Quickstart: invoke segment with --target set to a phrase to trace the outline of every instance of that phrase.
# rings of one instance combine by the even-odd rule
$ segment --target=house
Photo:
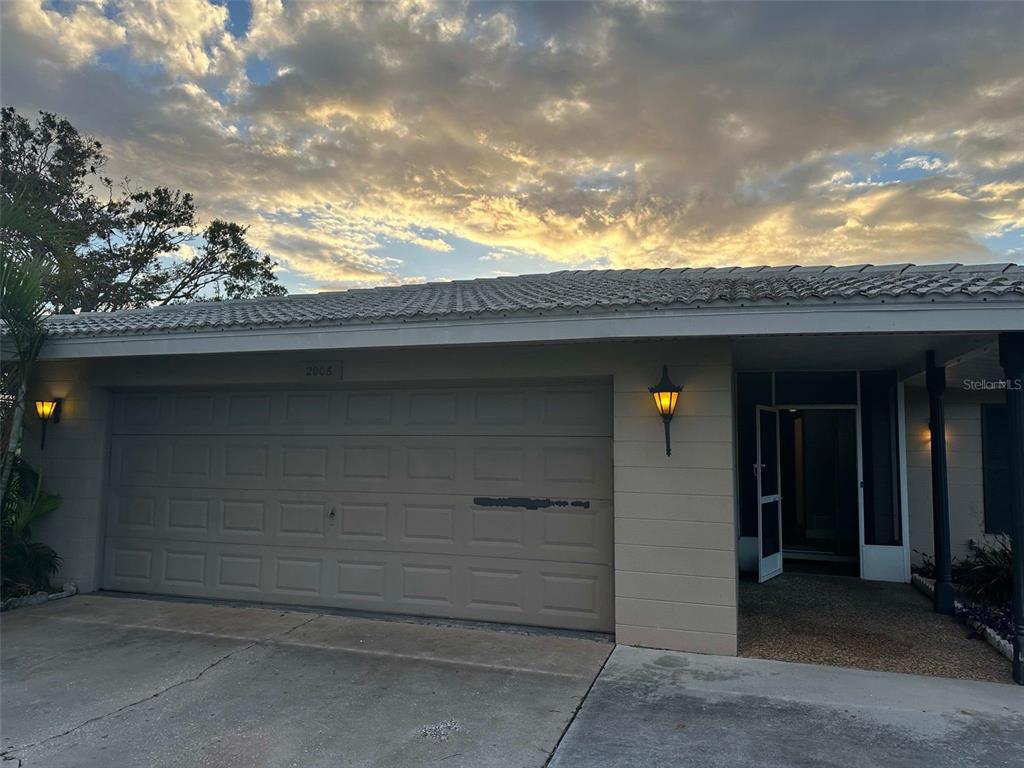
[[[719,654],[737,652],[737,583],[742,571],[769,580],[794,559],[839,564],[863,579],[908,581],[914,550],[934,552],[934,519],[956,555],[973,540],[1010,526],[1008,442],[1021,439],[1006,417],[1007,387],[998,347],[1020,356],[1024,326],[1024,267],[1013,265],[901,265],[578,271],[53,317],[32,398],[62,401],[60,422],[50,426],[43,451],[29,432],[25,449],[64,504],[36,533],[64,555],[64,575],[82,588],[320,606],[612,632],[620,643]],[[657,414],[649,391],[664,369],[681,391],[670,422]],[[928,418],[945,405],[946,449],[932,442]]]

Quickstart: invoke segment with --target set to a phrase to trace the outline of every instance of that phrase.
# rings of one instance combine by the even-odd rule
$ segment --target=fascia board
[[[50,359],[343,349],[352,349],[616,340],[647,338],[730,337],[806,334],[969,333],[1024,330],[1024,304],[1018,301],[954,302],[840,305],[675,308],[658,310],[624,310],[596,315],[511,316],[500,318],[446,319],[302,327],[214,329],[82,337],[53,337],[44,345],[41,358]]]

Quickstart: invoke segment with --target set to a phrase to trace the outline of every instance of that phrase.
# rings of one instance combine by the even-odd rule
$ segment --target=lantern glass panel
[[[37,414],[40,419],[46,421],[52,417],[56,406],[56,401],[40,400],[36,400],[35,405]]]

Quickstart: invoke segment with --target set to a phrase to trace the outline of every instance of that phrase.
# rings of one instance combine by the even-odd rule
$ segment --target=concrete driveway
[[[946,679],[762,660],[691,655],[617,646],[550,763],[551,768],[655,768],[662,766],[677,768],[921,768],[1020,768],[1024,759],[1024,688],[1016,685]]]
[[[749,659],[726,658],[619,647],[588,637],[366,619],[309,612],[88,595],[2,614],[2,756],[26,768],[205,766],[232,768],[271,766],[546,766],[554,768],[677,768],[839,768],[953,768],[1019,766],[1024,749],[1024,687]]]
[[[95,766],[246,766],[543,766],[612,648],[610,643],[584,637],[374,620],[303,612],[86,595],[2,615],[2,751],[5,759],[48,768]]]

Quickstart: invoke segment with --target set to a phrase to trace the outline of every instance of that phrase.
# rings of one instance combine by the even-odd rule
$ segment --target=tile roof
[[[795,303],[828,305],[851,302],[881,303],[888,300],[929,302],[935,299],[1011,299],[1024,301],[1024,266],[1006,263],[978,265],[945,264],[916,266],[907,264],[804,267],[800,266],[573,271],[351,290],[340,292],[217,302],[206,302],[114,312],[51,316],[46,323],[52,336],[79,337],[209,330],[295,327],[533,314],[599,314],[624,308],[743,306],[750,304]]]

